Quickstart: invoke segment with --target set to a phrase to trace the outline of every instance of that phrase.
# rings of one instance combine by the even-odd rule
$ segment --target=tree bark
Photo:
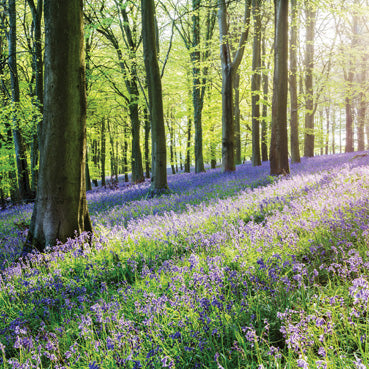
[[[100,143],[101,151],[100,155],[101,163],[101,184],[102,186],[106,186],[106,166],[105,168],[106,160],[106,138],[105,117],[103,117],[101,122],[100,139]]]
[[[152,127],[152,178],[150,192],[152,196],[168,192],[167,175],[166,142],[163,108],[161,79],[157,57],[155,30],[155,8],[153,0],[141,0],[142,24],[142,30],[144,53],[144,60],[147,77]]]
[[[28,252],[34,247],[42,252],[48,245],[53,246],[58,240],[65,242],[68,237],[72,237],[85,231],[91,231],[92,227],[88,211],[86,197],[85,169],[86,161],[86,106],[83,22],[83,1],[67,0],[45,0],[45,84],[44,117],[42,127],[39,177],[37,195],[28,235],[24,248],[24,252]]]
[[[272,110],[272,125],[270,155],[270,171],[271,175],[284,175],[289,173],[288,151],[287,126],[287,103],[288,81],[288,0],[275,0],[275,22],[274,65],[273,93]]]
[[[358,100],[358,113],[357,122],[358,126],[357,130],[358,144],[358,151],[365,151],[365,137],[364,130],[366,118],[366,111],[367,107],[366,96],[366,92],[362,87],[359,93]],[[364,86],[366,79],[367,75],[366,71],[367,63],[367,56],[362,57],[361,69],[359,72],[359,82]]]
[[[261,0],[252,0],[253,7],[254,29],[253,51],[252,70],[253,71],[251,84],[252,106],[252,162],[253,166],[257,166],[261,165],[260,148],[260,104],[259,106],[261,81],[260,71],[261,63],[261,8],[260,10]]]
[[[176,174],[175,164],[174,153],[174,140],[173,123],[170,112],[168,114],[167,123],[167,127],[169,132],[170,144],[169,150],[170,156],[170,163],[173,176],[175,174]]]
[[[326,109],[326,135],[325,150],[325,154],[328,155],[329,151],[329,144],[330,126],[330,106],[327,106]]]
[[[354,150],[353,139],[353,119],[352,104],[352,100],[351,95],[347,95],[352,92],[351,86],[353,81],[353,72],[350,70],[348,74],[350,74],[349,75],[346,81],[348,87],[347,88],[345,100],[346,125],[346,139],[345,152],[353,152]]]
[[[127,139],[128,133],[128,128],[126,124],[124,124],[124,133],[123,131],[124,136],[124,140],[123,145],[124,143],[123,152],[123,170],[125,181],[125,182],[129,182],[128,169],[128,137]]]
[[[314,57],[314,42],[315,34],[316,12],[313,8],[314,5],[307,1],[306,2],[306,40],[305,63],[305,85],[306,101],[305,124],[304,153],[305,157],[314,157],[314,142],[315,138],[314,129],[314,102],[313,79]]]
[[[289,80],[290,92],[290,102],[291,116],[290,125],[291,131],[290,135],[291,155],[291,163],[298,163],[302,160],[300,159],[299,138],[298,106],[297,79],[297,68],[298,26],[298,15],[297,0],[291,0],[291,21],[290,44],[290,76]]]
[[[192,122],[191,118],[188,118],[187,131],[186,153],[185,169],[184,170],[185,172],[190,173],[191,159],[191,155],[190,151],[191,147],[191,130]]]
[[[129,114],[131,122],[132,136],[132,147],[131,158],[132,176],[131,181],[134,183],[139,183],[144,181],[144,178],[142,162],[142,158],[140,142],[140,131],[139,108],[138,99],[139,95],[137,83],[137,78],[135,71],[131,78],[127,83],[129,84]]]
[[[229,36],[227,20],[227,13],[225,0],[218,0],[218,4],[219,8],[218,13],[218,18],[220,34],[220,52],[222,68],[222,172],[230,172],[235,170],[234,133],[234,103],[233,98],[234,76],[241,62],[243,56],[245,43],[248,37],[250,17],[250,8],[251,0],[247,0],[245,4],[245,16],[244,23],[245,29],[241,35],[239,45],[232,62],[231,52],[228,38]]]
[[[234,81],[233,85],[234,89],[234,129],[235,151],[235,162],[236,164],[240,164],[242,163],[241,154],[241,143],[240,120],[240,93],[239,89],[240,83],[240,74],[236,73],[234,77]]]
[[[43,108],[43,67],[42,44],[42,36],[41,25],[43,10],[43,0],[37,0],[37,6],[33,0],[27,0],[32,14],[33,45],[32,46],[32,80],[35,84],[34,90],[32,87],[32,103],[36,109],[42,116]],[[39,159],[39,139],[42,121],[41,121],[37,113],[34,119],[36,127],[36,133],[33,134],[31,148],[31,189],[35,194],[37,186],[37,178],[38,174],[37,167]]]
[[[29,173],[26,155],[26,151],[24,141],[20,129],[17,111],[20,99],[17,59],[17,50],[16,43],[17,39],[16,30],[16,0],[8,0],[9,24],[9,33],[8,46],[9,50],[8,65],[10,70],[12,101],[14,105],[13,126],[13,138],[15,150],[17,168],[19,193],[22,200],[30,200],[34,198],[34,196],[31,191],[29,180]]]
[[[203,157],[202,130],[202,119],[203,101],[203,97],[201,93],[202,89],[200,80],[201,74],[200,64],[201,58],[199,46],[200,42],[200,17],[199,13],[200,7],[200,0],[192,0],[192,47],[193,51],[191,53],[193,84],[193,89],[192,96],[193,100],[194,116],[195,138],[195,173],[205,172]]]
[[[217,161],[216,160],[216,144],[214,139],[212,139],[210,143],[210,155],[211,159],[210,163],[211,165],[211,169],[215,169]],[[210,127],[211,138],[212,137],[214,137],[214,131],[215,127],[213,123]]]
[[[268,161],[268,147],[267,143],[268,139],[268,101],[269,79],[268,73],[269,65],[266,69],[265,63],[262,57],[262,67],[264,70],[262,77],[263,91],[263,97],[264,103],[263,101],[262,118],[262,124],[261,143],[261,147],[262,161]],[[266,56],[265,45],[265,37],[263,37],[262,50],[263,56]]]
[[[85,167],[86,173],[86,191],[88,191],[92,190],[91,180],[90,175],[90,173],[88,161],[87,149],[86,152],[86,163]]]
[[[144,148],[145,168],[145,176],[146,178],[150,178],[150,157],[149,153],[150,153],[149,143],[151,126],[150,117],[149,113],[146,106],[145,105],[144,112],[144,133],[145,137],[144,144]]]

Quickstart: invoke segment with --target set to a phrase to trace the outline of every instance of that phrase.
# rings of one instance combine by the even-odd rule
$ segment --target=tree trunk
[[[325,154],[328,155],[329,151],[329,143],[330,125],[330,105],[326,107],[326,135],[325,150]]]
[[[102,186],[106,186],[106,170],[105,166],[106,160],[106,145],[105,118],[103,118],[101,122],[100,140],[101,154],[100,152],[101,166],[101,184]]]
[[[316,12],[313,8],[313,5],[306,0],[306,40],[305,63],[305,85],[306,101],[305,124],[304,154],[305,157],[314,157],[314,142],[315,138],[314,131],[314,104],[313,79],[314,57],[314,42],[315,34]]]
[[[352,152],[354,151],[353,140],[353,121],[352,104],[352,100],[351,96],[347,95],[346,94],[345,101],[346,123],[346,139],[345,152]],[[349,74],[352,74],[352,79],[350,75],[347,81],[347,83],[351,86],[353,78],[353,74],[350,70]],[[350,89],[352,88],[348,87],[348,91],[345,93],[348,94]]]
[[[214,130],[215,128],[213,123],[210,127],[210,131],[212,139],[210,143],[210,154],[211,160],[210,165],[211,163],[211,169],[215,169],[216,167],[216,144],[214,138]]]
[[[234,77],[234,81],[233,85],[234,89],[234,131],[235,153],[235,163],[240,165],[242,161],[241,156],[241,144],[240,121],[240,93],[239,89],[240,81],[240,77],[239,73],[236,73]]]
[[[128,128],[126,124],[124,124],[124,133],[123,131],[124,136],[124,140],[123,157],[123,170],[125,181],[125,182],[129,182],[128,169],[128,137],[127,139],[128,133]]]
[[[170,144],[169,150],[170,154],[170,163],[173,176],[175,174],[176,174],[175,164],[174,153],[174,144],[173,124],[172,120],[169,118],[168,117],[167,123],[167,127],[169,132]],[[170,115],[170,114],[171,113],[167,114]]]
[[[112,183],[113,182],[113,178],[115,175],[115,181],[118,182],[118,178],[117,161],[117,154],[115,151],[114,133],[113,132],[110,124],[110,120],[108,118],[107,122],[110,144],[110,158],[111,174],[110,172],[111,178]]]
[[[43,10],[43,0],[37,0],[37,6],[35,5],[34,0],[27,0],[31,10],[32,16],[33,43],[32,48],[32,79],[35,83],[35,88],[32,92],[32,103],[38,112],[39,111],[42,115],[43,109],[43,69],[42,46],[42,36],[41,25]],[[31,189],[34,194],[36,192],[37,184],[37,178],[38,174],[37,167],[39,159],[39,138],[41,127],[41,122],[39,117],[36,113],[34,119],[36,127],[36,133],[33,134],[31,148]]]
[[[254,33],[253,48],[252,71],[253,71],[251,84],[252,106],[252,162],[253,166],[257,166],[261,165],[260,148],[260,104],[259,106],[261,81],[260,71],[261,63],[261,8],[260,10],[261,0],[253,0]]]
[[[273,95],[272,108],[272,128],[270,154],[270,170],[271,175],[284,175],[289,173],[288,151],[287,126],[287,103],[288,81],[288,0],[275,0],[275,22],[274,65]]]
[[[201,73],[200,64],[201,59],[199,46],[200,42],[200,16],[199,14],[200,0],[192,0],[192,8],[193,12],[192,17],[192,47],[193,51],[191,53],[192,68],[193,82],[193,93],[192,91],[194,114],[195,140],[195,173],[205,172],[203,158],[202,129],[202,116],[203,104],[202,88],[200,80]]]
[[[245,4],[245,16],[244,23],[245,29],[240,38],[239,46],[232,62],[231,52],[228,38],[229,36],[227,20],[227,13],[225,0],[218,0],[218,4],[219,8],[218,12],[218,16],[220,35],[220,52],[222,68],[222,172],[230,172],[235,170],[234,133],[234,113],[233,90],[234,76],[241,62],[244,51],[244,46],[248,36],[250,17],[250,6],[251,0],[247,0]]]
[[[9,50],[8,65],[10,70],[12,101],[14,105],[13,120],[13,138],[15,149],[17,168],[19,192],[22,200],[30,200],[35,197],[31,192],[29,181],[29,173],[26,155],[26,151],[22,135],[20,130],[17,110],[20,100],[18,73],[17,67],[16,28],[16,0],[8,0],[9,22],[9,35],[8,46]]]
[[[152,127],[152,178],[150,192],[152,196],[159,194],[168,192],[167,175],[166,142],[163,108],[161,79],[157,57],[155,30],[155,8],[153,0],[141,0],[142,22],[142,31],[144,54],[144,60],[147,77]]]
[[[134,183],[139,183],[144,181],[143,169],[142,164],[142,158],[140,142],[140,126],[139,113],[138,96],[139,96],[137,84],[136,77],[132,77],[132,81],[130,81],[130,93],[129,110],[129,114],[131,122],[132,136],[132,149],[131,158],[132,176],[131,181]]]
[[[190,148],[191,150],[191,130],[192,122],[191,118],[188,118],[187,133],[186,153],[185,169],[184,170],[185,172],[190,173],[191,159]]]
[[[54,246],[58,239],[63,242],[81,232],[92,230],[86,199],[85,167],[86,163],[86,107],[83,24],[83,8],[82,1],[64,0],[61,7],[59,1],[47,0],[45,4],[45,85],[44,120],[42,125],[40,163],[37,197],[25,246],[23,251],[28,253],[34,246],[42,252],[47,245]]]
[[[86,152],[86,167],[85,165],[86,173],[86,191],[88,191],[92,190],[92,188],[90,174],[88,160],[87,149]]]
[[[180,170],[183,171],[183,161],[182,152],[183,151],[179,150],[179,154],[180,166]]]
[[[297,81],[297,63],[298,31],[298,15],[297,0],[291,0],[291,23],[290,46],[290,80],[289,78],[290,91],[291,119],[290,123],[291,131],[290,135],[291,155],[291,159],[292,163],[298,163],[302,160],[300,159],[299,138],[298,106]]]
[[[146,107],[144,109],[144,117],[145,121],[144,130],[145,139],[144,144],[144,148],[145,168],[145,174],[146,178],[150,178],[150,157],[149,153],[150,153],[149,143],[151,126],[149,113]]]
[[[357,131],[358,143],[358,151],[365,151],[365,137],[364,130],[366,118],[366,110],[367,106],[366,97],[366,92],[362,88],[359,93],[358,100],[358,114],[357,121],[358,127]],[[364,87],[366,80],[366,65],[367,67],[366,57],[363,57],[361,70],[359,73],[359,80]]]
[[[335,154],[335,144],[336,124],[336,111],[334,106],[333,105],[332,118],[332,130],[331,128],[332,134],[332,154]]]
[[[264,103],[263,101],[262,118],[262,124],[261,143],[261,147],[262,161],[268,161],[268,147],[267,143],[268,139],[268,101],[269,79],[268,73],[269,65],[265,69],[265,64],[262,60],[262,68],[264,71],[262,76],[263,92],[263,97]],[[265,45],[265,37],[263,37],[262,50],[263,56],[266,56]]]
[[[222,171],[225,172],[235,171],[234,148],[234,131],[233,108],[233,97],[232,74],[232,67],[228,64],[222,68]]]

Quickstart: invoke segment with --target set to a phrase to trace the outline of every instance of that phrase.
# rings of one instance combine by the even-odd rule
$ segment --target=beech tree
[[[298,13],[297,0],[291,0],[291,20],[290,43],[290,76],[289,80],[290,92],[290,104],[291,114],[290,123],[291,131],[290,135],[291,153],[291,162],[300,162],[299,139],[298,105],[297,82],[297,54],[298,26]]]
[[[153,196],[168,192],[167,175],[166,141],[165,132],[162,92],[161,77],[158,63],[156,43],[155,20],[155,8],[153,0],[141,0],[142,26],[142,30],[144,53],[144,58],[149,95],[149,100],[152,130],[152,177],[151,182],[150,195]]]
[[[268,119],[268,103],[269,81],[269,65],[265,65],[266,49],[266,45],[265,34],[262,40],[262,56],[261,63],[263,71],[262,77],[263,99],[262,117],[261,138],[261,147],[262,161],[268,161],[268,144],[267,146],[269,125],[267,121]]]
[[[40,167],[36,201],[26,242],[23,251],[28,252],[33,248],[43,251],[46,246],[54,246],[57,240],[64,242],[68,238],[85,231],[92,230],[86,199],[85,168],[86,146],[86,106],[83,22],[83,2],[74,0],[45,0],[44,10],[45,14],[45,76],[44,119],[41,127],[40,148]]]
[[[252,66],[253,73],[251,86],[252,100],[252,162],[253,166],[257,166],[261,165],[260,146],[260,107],[259,102],[260,98],[261,76],[260,74],[261,60],[261,0],[252,0],[253,9],[254,27],[253,53]]]
[[[244,28],[240,38],[238,47],[233,60],[229,40],[229,34],[228,30],[229,26],[227,20],[227,9],[225,0],[218,0],[219,11],[218,12],[218,17],[220,37],[220,53],[222,69],[222,172],[229,172],[235,170],[234,119],[234,104],[233,97],[234,77],[243,57],[245,43],[248,37],[250,17],[250,10],[251,0],[246,0],[245,7]]]
[[[314,106],[313,78],[314,60],[314,42],[315,34],[316,12],[314,5],[310,1],[305,1],[306,21],[306,39],[305,62],[305,85],[306,101],[305,124],[304,153],[305,158],[314,156],[314,142],[315,138],[314,131],[314,115],[315,111]]]
[[[31,46],[32,64],[32,82],[34,83],[34,87],[31,92],[32,96],[33,104],[41,115],[43,110],[43,75],[42,34],[42,26],[41,28],[43,9],[43,0],[37,0],[37,3],[33,0],[26,0],[31,10],[32,18],[32,33],[33,37]],[[31,176],[32,180],[31,185],[32,191],[36,191],[37,181],[37,168],[39,156],[38,138],[39,134],[39,118],[36,114],[34,118],[36,128],[32,138],[31,157]]]
[[[288,81],[288,0],[275,0],[275,31],[274,54],[274,69],[273,90],[272,113],[272,126],[270,152],[270,171],[271,175],[289,174],[288,150],[287,127],[287,103]]]

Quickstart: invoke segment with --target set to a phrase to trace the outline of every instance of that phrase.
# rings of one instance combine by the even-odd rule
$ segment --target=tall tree
[[[23,251],[28,252],[33,248],[43,251],[46,246],[55,244],[57,240],[64,242],[68,238],[85,231],[91,231],[92,227],[88,211],[86,197],[85,170],[86,144],[86,96],[83,23],[83,2],[74,0],[45,0],[44,10],[45,14],[45,83],[44,118],[41,129],[40,150],[40,167],[36,201],[26,242]]]
[[[168,192],[167,174],[166,138],[165,133],[161,77],[158,62],[156,43],[155,20],[155,8],[153,0],[141,0],[142,24],[142,30],[144,54],[144,59],[147,78],[149,97],[150,112],[152,128],[152,176],[150,192],[152,196]]]
[[[106,134],[105,117],[102,117],[101,123],[100,138],[101,156],[100,154],[101,162],[101,184],[102,186],[106,186],[106,169],[105,171],[106,165]]]
[[[358,79],[361,85],[362,85],[358,96],[358,110],[357,123],[358,127],[357,131],[358,143],[358,151],[362,151],[365,150],[365,139],[364,130],[367,111],[367,103],[366,98],[367,100],[366,92],[362,86],[364,85],[366,80],[367,74],[366,70],[367,66],[367,56],[363,56],[360,66],[361,67],[358,74]]]
[[[253,56],[252,63],[252,70],[253,70],[251,86],[252,102],[252,162],[253,166],[257,166],[261,165],[260,148],[260,104],[259,106],[260,97],[261,77],[260,73],[261,61],[261,30],[262,26],[261,21],[261,0],[252,0],[254,24]]]
[[[241,153],[242,155],[241,140],[241,123],[240,125],[241,120],[240,99],[240,74],[241,73],[237,72],[234,77],[233,85],[234,91],[234,130],[235,152],[235,164],[241,164],[242,162]]]
[[[290,101],[291,117],[290,124],[291,130],[290,134],[291,156],[291,162],[296,163],[300,162],[299,137],[298,107],[297,80],[297,51],[298,43],[297,45],[298,35],[298,13],[297,0],[291,0],[291,19],[290,42],[290,76],[289,80],[290,92]]]
[[[348,57],[348,64],[347,70],[344,70],[344,74],[346,89],[345,100],[346,122],[346,139],[345,152],[354,152],[354,134],[353,119],[354,121],[353,112],[353,96],[355,93],[353,87],[355,75],[355,70],[358,64],[361,62],[357,63],[357,49],[359,36],[358,34],[359,20],[358,7],[360,7],[360,3],[356,0],[354,3],[353,13],[351,27],[351,45],[352,51]],[[359,112],[362,114],[363,111]]]
[[[270,171],[271,175],[289,174],[288,150],[287,127],[287,103],[288,81],[288,0],[275,0],[275,30],[274,53],[274,69],[273,90],[272,113],[272,127],[270,153]]]
[[[244,29],[240,37],[238,48],[233,59],[229,40],[229,26],[227,20],[227,8],[225,0],[218,0],[218,17],[220,37],[220,51],[222,70],[222,172],[229,172],[235,170],[234,133],[234,103],[233,98],[234,76],[241,62],[244,52],[245,43],[248,37],[250,17],[251,0],[246,0],[245,6]]]
[[[16,0],[9,0],[8,3],[9,23],[8,42],[9,55],[8,60],[8,65],[10,70],[11,84],[12,101],[14,105],[13,120],[13,138],[15,149],[18,179],[19,193],[22,200],[29,200],[34,197],[31,191],[29,180],[29,173],[26,155],[26,150],[19,123],[19,118],[17,113],[19,108],[20,96],[18,72],[17,59],[17,38],[16,15]]]
[[[266,48],[266,44],[265,35],[262,40],[262,66],[263,72],[262,76],[263,98],[262,120],[261,141],[261,147],[262,161],[268,161],[268,148],[267,144],[268,138],[268,102],[269,80],[269,64],[265,66]]]
[[[43,109],[43,75],[42,34],[42,30],[43,0],[37,0],[36,4],[34,0],[27,0],[29,6],[31,10],[32,18],[32,33],[33,37],[32,44],[32,80],[34,83],[34,87],[32,90],[32,96],[33,104],[38,112],[42,115]],[[33,135],[32,139],[31,156],[31,183],[32,191],[36,191],[37,181],[37,169],[39,153],[39,145],[38,145],[40,125],[39,116],[35,114],[36,131]]]
[[[306,24],[306,39],[305,62],[305,85],[306,101],[305,124],[304,153],[305,157],[314,157],[314,142],[315,138],[314,131],[314,111],[315,113],[314,104],[313,79],[314,59],[314,43],[315,35],[316,13],[315,5],[311,1],[305,0]]]

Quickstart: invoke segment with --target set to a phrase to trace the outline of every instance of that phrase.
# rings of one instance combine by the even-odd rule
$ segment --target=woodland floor
[[[122,182],[116,189],[96,189],[88,194],[88,202],[96,233],[92,245],[87,244],[86,234],[59,245],[47,254],[35,254],[26,260],[16,261],[27,231],[32,205],[10,208],[0,213],[0,333],[1,365],[5,368],[163,368],[369,368],[369,313],[369,157],[366,152],[303,159],[301,163],[291,165],[291,175],[277,178],[268,176],[269,162],[255,168],[249,163],[239,166],[233,174],[222,174],[218,168],[202,174],[178,174],[167,177],[172,194],[152,199],[147,198],[150,182],[128,186]]]

